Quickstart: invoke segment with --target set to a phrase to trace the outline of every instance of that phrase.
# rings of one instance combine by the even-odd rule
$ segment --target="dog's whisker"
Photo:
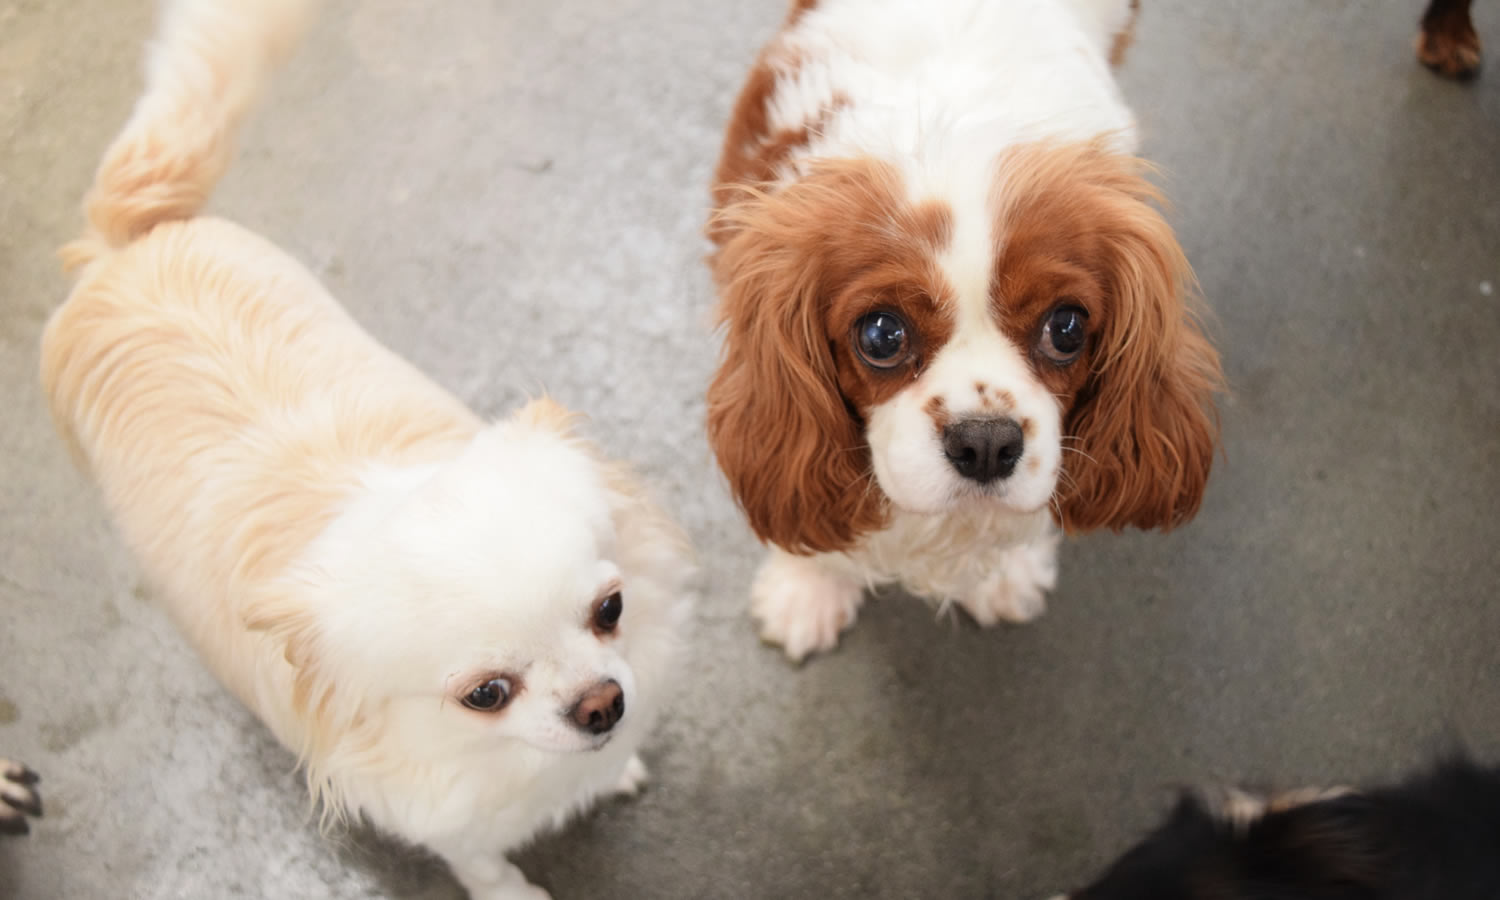
[[[1062,446],[1061,449],[1064,453],[1072,453],[1096,465],[1098,464],[1098,460],[1086,452],[1075,447]]]

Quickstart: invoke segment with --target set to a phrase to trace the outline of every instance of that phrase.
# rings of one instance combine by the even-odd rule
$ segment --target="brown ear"
[[[1223,387],[1219,358],[1194,317],[1192,273],[1168,223],[1150,203],[1156,192],[1133,172],[1114,182],[1115,195],[1099,219],[1108,246],[1107,277],[1112,312],[1094,370],[1067,417],[1065,431],[1077,440],[1064,450],[1065,472],[1060,509],[1061,524],[1070,532],[1127,527],[1168,530],[1193,518],[1200,505],[1218,442],[1219,424],[1212,398]]]
[[[720,316],[725,336],[721,361],[708,392],[708,437],[732,490],[757,537],[797,554],[847,549],[862,534],[881,526],[885,517],[885,499],[874,480],[863,430],[838,390],[832,350],[823,322],[829,297],[819,248],[827,245],[830,217],[838,212],[817,200],[840,194],[811,179],[774,196],[750,191],[716,218],[720,233],[728,235],[711,261],[721,297]]]

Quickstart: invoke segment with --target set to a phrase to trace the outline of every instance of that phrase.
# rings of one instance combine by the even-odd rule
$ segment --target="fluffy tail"
[[[188,218],[196,215],[227,168],[238,129],[272,67],[291,50],[302,31],[312,0],[166,0],[156,40],[148,52],[145,91],[126,126],[106,152],[85,203],[88,227],[85,236],[60,251],[65,269],[72,271],[117,248],[123,247],[163,222]]]

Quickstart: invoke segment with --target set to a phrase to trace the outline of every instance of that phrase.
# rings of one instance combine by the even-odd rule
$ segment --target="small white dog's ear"
[[[584,417],[580,414],[568,409],[545,394],[532,400],[516,413],[514,421],[522,424],[549,429],[565,437],[573,437],[577,427]]]
[[[281,645],[284,657],[293,670],[293,708],[309,725],[309,731],[334,731],[331,727],[313,729],[314,725],[323,721],[338,706],[334,701],[335,683],[327,669],[321,638],[321,628],[314,613],[305,604],[289,596],[278,595],[259,599],[248,608],[244,617],[245,627],[264,634],[271,640]]]
[[[660,582],[665,590],[680,591],[696,571],[695,555],[687,535],[655,501],[627,464],[617,462],[603,462],[603,470],[614,526],[621,543],[621,562],[628,570],[647,573]]]

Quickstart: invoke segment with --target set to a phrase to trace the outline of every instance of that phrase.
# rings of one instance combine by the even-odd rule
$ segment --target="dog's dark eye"
[[[892,368],[906,361],[908,357],[909,337],[907,324],[898,316],[889,312],[874,312],[861,317],[855,324],[854,342],[861,359],[870,366],[882,369]]]
[[[592,613],[591,626],[597,634],[609,634],[615,631],[623,611],[623,598],[621,592],[615,591],[598,600]]]
[[[1039,345],[1041,353],[1054,362],[1067,365],[1078,357],[1086,343],[1088,312],[1077,305],[1060,305],[1049,313],[1044,323]]]
[[[495,677],[473,688],[463,699],[463,704],[471,709],[490,712],[499,710],[508,704],[512,695],[512,684],[509,679],[502,677]]]

